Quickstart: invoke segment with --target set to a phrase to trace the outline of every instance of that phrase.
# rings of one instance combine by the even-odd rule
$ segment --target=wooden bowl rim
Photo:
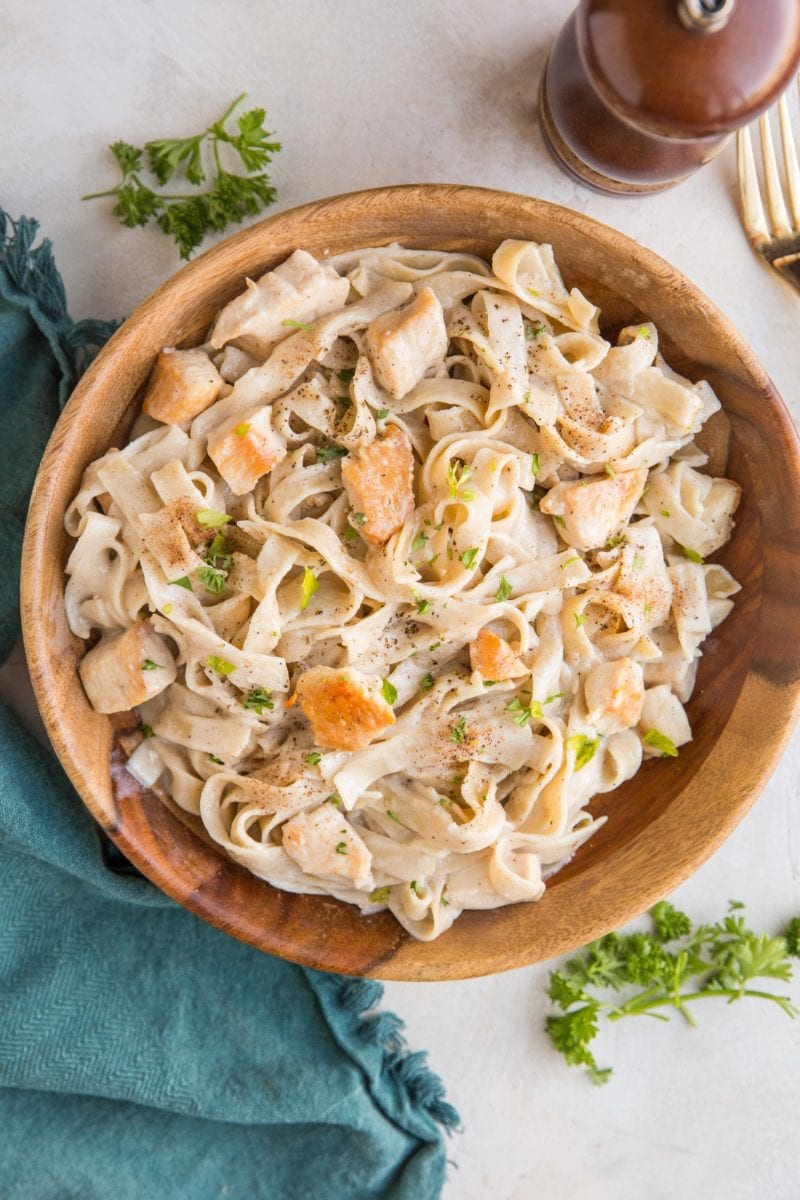
[[[201,888],[187,895],[177,886],[174,873],[127,838],[124,828],[110,826],[105,809],[98,802],[70,737],[70,722],[54,701],[54,673],[51,650],[41,613],[48,599],[41,589],[39,563],[44,561],[46,533],[51,516],[52,464],[69,444],[91,404],[113,378],[116,366],[141,325],[159,319],[180,301],[195,277],[219,278],[232,249],[252,247],[255,258],[265,232],[287,222],[299,231],[305,219],[327,211],[355,215],[361,203],[398,200],[423,205],[452,205],[455,200],[477,215],[487,206],[507,206],[510,221],[521,209],[527,218],[556,221],[659,279],[659,290],[676,286],[730,343],[768,411],[800,494],[800,443],[792,418],[773,384],[748,345],[718,308],[672,264],[612,227],[582,213],[545,200],[489,188],[455,184],[405,184],[338,194],[274,214],[221,242],[177,271],[131,313],[98,355],[70,397],[47,444],[33,488],[23,546],[21,592],[24,643],[37,704],[51,742],[62,765],[89,812],[130,859],[160,889],[201,918],[262,950],[315,969],[353,974],[352,965],[317,948],[299,947],[289,954],[271,944],[269,928],[258,935],[237,928],[237,913],[226,913],[224,921],[217,908],[207,903]],[[625,846],[610,855],[608,875],[593,891],[594,907],[584,912],[578,928],[550,939],[539,929],[511,955],[483,946],[473,962],[438,954],[448,936],[431,943],[408,942],[396,963],[391,950],[368,974],[385,979],[428,981],[475,977],[512,969],[563,954],[631,920],[678,886],[721,845],[752,805],[777,764],[800,711],[800,681],[786,683],[781,710],[772,712],[774,735],[762,754],[749,759],[747,780],[711,836],[695,846],[676,865],[658,844],[659,835],[669,831],[668,811],[640,836],[653,840],[653,869],[648,882],[632,893],[611,885],[615,865],[624,870]],[[580,896],[579,879],[567,888],[573,900]],[[739,695],[728,723],[743,701]],[[698,774],[709,768],[706,760]]]

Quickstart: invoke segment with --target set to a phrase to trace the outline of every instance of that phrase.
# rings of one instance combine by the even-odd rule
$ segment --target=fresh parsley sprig
[[[233,113],[246,96],[243,92],[218,120],[193,137],[152,140],[141,149],[123,141],[117,141],[109,147],[121,171],[121,179],[114,188],[82,196],[84,200],[113,196],[117,198],[113,211],[123,225],[129,227],[144,226],[154,219],[162,230],[175,240],[182,258],[188,258],[210,231],[220,231],[257,213],[275,201],[277,194],[264,169],[281,146],[264,127],[265,109],[250,109],[236,118],[234,130],[228,126]],[[204,190],[169,193],[153,190],[141,176],[148,169],[162,187],[174,179],[197,187],[207,182],[211,185]],[[222,161],[221,147],[227,147],[239,159],[248,174],[226,169]]]
[[[794,918],[783,938],[757,934],[746,926],[741,902],[731,902],[727,915],[718,923],[692,928],[690,918],[663,900],[650,911],[653,932],[612,933],[592,943],[550,975],[548,995],[561,1012],[548,1015],[545,1025],[554,1045],[570,1065],[583,1065],[596,1083],[606,1083],[613,1070],[609,1067],[599,1067],[589,1045],[598,1034],[601,1014],[611,1021],[641,1014],[668,1021],[665,1009],[675,1008],[692,1027],[696,1024],[690,1007],[702,998],[725,997],[729,1003],[747,996],[772,1001],[792,1018],[799,1014],[787,996],[749,985],[756,979],[776,979],[786,983],[793,977],[790,956],[800,957],[800,917]]]

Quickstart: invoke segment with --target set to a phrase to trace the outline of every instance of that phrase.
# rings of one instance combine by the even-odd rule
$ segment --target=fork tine
[[[780,97],[779,104],[779,110],[781,137],[786,170],[790,207],[795,229],[800,229],[800,166],[796,147],[793,135],[787,102],[785,94]]]
[[[764,166],[767,206],[774,236],[779,238],[790,236],[791,232],[789,216],[785,204],[775,153],[768,113],[763,113],[759,119],[759,126],[761,134],[763,162]]]
[[[749,128],[741,128],[737,134],[737,160],[740,200],[744,225],[749,238],[757,248],[770,239],[759,188]]]

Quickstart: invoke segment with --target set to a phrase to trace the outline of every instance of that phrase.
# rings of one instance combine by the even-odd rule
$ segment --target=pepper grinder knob
[[[540,95],[540,115],[545,138],[558,163],[583,183],[606,193],[637,194],[660,191],[687,177],[721,151],[732,133],[766,109],[788,85],[800,62],[800,3],[796,0],[614,0],[582,0],[554,42],[543,76]]]

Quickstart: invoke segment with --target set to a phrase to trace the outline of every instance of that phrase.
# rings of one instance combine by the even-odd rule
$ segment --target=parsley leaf
[[[466,720],[465,716],[461,716],[452,729],[449,740],[457,744],[462,744],[465,740],[467,736],[466,725]]]
[[[114,214],[125,227],[144,226],[154,219],[162,230],[174,239],[183,258],[189,257],[210,230],[220,231],[271,204],[278,196],[264,169],[281,147],[264,128],[265,112],[263,108],[253,108],[237,117],[235,131],[227,127],[234,110],[245,97],[242,93],[219,119],[200,133],[188,137],[158,139],[147,142],[143,150],[123,141],[116,141],[109,147],[122,174],[116,187],[83,196],[84,200],[115,197]],[[193,188],[207,182],[207,162],[214,165],[207,190],[170,193],[155,191],[142,178],[145,157],[150,171],[161,186],[175,179]],[[243,175],[226,169],[222,164],[220,149],[225,146],[240,160],[248,174]]]
[[[274,709],[274,702],[269,691],[261,687],[258,687],[251,690],[243,703],[243,708],[254,711],[259,715],[262,715],[264,709],[270,710]]]
[[[480,551],[479,547],[472,547],[462,553],[459,557],[462,564],[467,570],[473,569],[476,563]]]
[[[197,523],[202,526],[217,528],[221,527],[230,522],[231,517],[223,513],[210,509],[200,509],[195,514]]]
[[[679,753],[673,742],[668,736],[657,730],[651,729],[645,733],[643,740],[647,745],[659,751],[662,758],[667,757],[677,757]]]
[[[143,661],[140,669],[143,671],[149,671],[159,669],[163,669],[164,664],[160,664],[148,658]]]
[[[446,477],[449,498],[454,501],[460,501],[468,503],[476,499],[479,493],[465,488],[466,483],[472,478],[472,469],[458,459],[453,459],[448,465]]]
[[[385,886],[376,889],[370,893],[369,898],[370,903],[381,904],[386,904],[390,898],[391,890],[389,886]]]
[[[345,448],[335,445],[325,445],[318,448],[316,453],[317,461],[326,464],[346,456],[348,452]]]
[[[303,612],[307,607],[312,597],[318,589],[319,585],[317,579],[310,567],[306,567],[302,578],[300,592],[300,608]]]
[[[308,764],[314,766],[318,765],[321,760],[321,754],[317,751],[313,751],[304,756],[304,761]]]
[[[218,674],[222,676],[228,676],[236,669],[234,664],[216,655],[209,655],[206,660],[206,665]]]
[[[393,705],[397,699],[397,688],[387,679],[382,680],[382,695],[388,705]]]
[[[423,693],[429,691],[434,685],[434,678],[432,674],[426,673],[420,681],[420,689]]]
[[[575,752],[575,772],[579,771],[593,759],[600,744],[600,738],[590,738],[584,734],[576,734],[567,739],[567,747]]]
[[[505,576],[501,576],[500,583],[496,595],[496,600],[499,602],[504,602],[510,597],[513,591],[513,585],[507,580]]]

